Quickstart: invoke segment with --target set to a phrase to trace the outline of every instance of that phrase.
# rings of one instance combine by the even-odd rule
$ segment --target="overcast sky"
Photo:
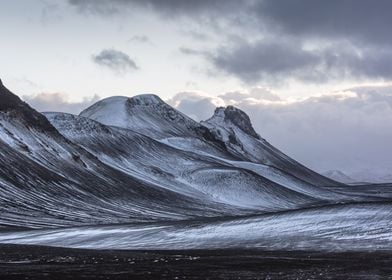
[[[392,58],[392,37],[389,30],[392,25],[392,0],[259,0],[204,0],[194,1],[172,0],[6,0],[1,2],[0,17],[0,77],[7,86],[39,110],[77,112],[101,98],[114,95],[134,95],[144,93],[155,93],[195,119],[208,119],[216,106],[235,105],[246,111],[251,117],[259,133],[273,144],[300,161],[319,171],[338,169],[352,173],[370,169],[373,173],[392,174]]]

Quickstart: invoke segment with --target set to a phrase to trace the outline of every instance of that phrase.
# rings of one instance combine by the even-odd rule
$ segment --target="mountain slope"
[[[77,248],[102,249],[163,250],[216,249],[239,249],[290,250],[327,251],[376,251],[381,250],[388,251],[392,250],[392,216],[390,203],[369,204],[363,203],[322,207],[242,218],[223,219],[216,221],[199,221],[183,223],[158,223],[142,225],[118,225],[103,227],[91,227],[51,230],[44,230],[32,232],[21,232],[13,234],[0,234],[0,243],[44,245]]]
[[[270,180],[249,169],[238,167],[229,162],[219,158],[181,150],[165,144],[133,131],[116,127],[109,127],[83,117],[59,113],[47,113],[46,116],[59,131],[68,138],[77,143],[98,157],[103,162],[140,179],[152,182],[162,187],[182,194],[245,208],[256,209],[260,211],[275,211],[280,209],[297,208],[304,205],[318,203],[331,198],[333,194],[329,192],[322,197],[316,193],[313,197],[313,193],[302,193],[301,189],[293,190]]]
[[[253,128],[249,117],[242,111],[237,108],[230,106],[226,108],[217,108],[213,116],[207,121],[200,123],[193,120],[170,106],[154,95],[139,95],[131,98],[125,97],[112,97],[100,101],[83,111],[80,116],[92,119],[106,125],[119,127],[133,130],[157,140],[184,150],[202,153],[207,150],[209,154],[228,159],[234,159],[253,162],[274,167],[304,182],[317,186],[331,186],[341,184],[314,172],[290,158],[275,148],[257,134]]]
[[[149,94],[140,95],[130,98],[120,96],[107,98],[98,102],[81,112],[80,116],[92,119],[106,125],[116,126],[133,130],[156,139],[160,139],[175,136],[203,136],[208,138],[209,131],[201,125],[173,108],[161,100],[158,96]]]
[[[341,171],[337,170],[329,170],[331,171],[324,172],[323,175],[336,181],[339,182],[346,184],[355,183],[355,180]]]
[[[132,222],[142,222],[154,220],[185,220],[200,217],[209,217],[243,215],[259,212],[293,209],[329,201],[328,194],[322,196],[291,189],[270,180],[252,171],[231,164],[215,156],[208,156],[181,150],[131,130],[105,126],[99,123],[86,118],[64,114],[47,114],[54,126],[45,117],[28,106],[10,92],[2,84],[0,99],[7,101],[0,112],[0,184],[2,191],[0,195],[0,227],[24,227],[35,228]],[[232,157],[219,147],[197,138],[217,154],[225,155],[225,160]],[[200,131],[192,128],[188,135]]]
[[[303,181],[316,186],[329,186],[338,185],[340,184],[319,174],[309,169],[286,155],[274,147],[256,133],[253,128],[249,118],[244,112],[239,109],[232,106],[217,108],[211,118],[201,123],[208,128],[216,139],[223,142],[230,153],[245,160],[274,167],[291,175]]]
[[[162,187],[152,182],[138,178],[102,162],[94,155],[67,139],[54,128],[45,117],[32,109],[11,93],[2,85],[0,89],[0,100],[7,100],[7,106],[3,105],[0,111],[0,184],[2,191],[0,195],[0,227],[54,227],[76,225],[129,222],[136,221],[185,219],[200,217],[250,213],[246,209],[195,197],[191,197]]]

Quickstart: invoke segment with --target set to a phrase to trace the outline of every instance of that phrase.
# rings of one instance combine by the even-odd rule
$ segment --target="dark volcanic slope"
[[[3,84],[1,80],[0,81],[0,95],[2,99],[1,98],[0,109],[1,111],[9,110],[18,107],[22,105],[23,107],[23,104],[21,104],[21,100],[15,95],[10,92]]]
[[[19,97],[10,92],[3,84],[0,79],[0,111],[3,115],[5,114],[11,119],[17,119],[22,122],[27,126],[36,129],[50,133],[55,133],[54,127],[48,122],[46,118],[34,110],[27,104],[21,101]]]

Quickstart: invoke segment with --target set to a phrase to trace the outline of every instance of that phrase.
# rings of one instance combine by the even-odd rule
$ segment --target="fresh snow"
[[[267,250],[360,251],[392,250],[392,220],[391,205],[387,203],[377,205],[368,204],[346,205],[316,208],[287,212],[242,218],[225,219],[220,221],[180,223],[157,223],[145,225],[130,225],[92,226],[81,228],[77,228],[6,233],[0,234],[0,243],[45,245],[76,248],[99,249],[130,249],[134,250],[157,249],[161,250],[218,249],[258,248]]]

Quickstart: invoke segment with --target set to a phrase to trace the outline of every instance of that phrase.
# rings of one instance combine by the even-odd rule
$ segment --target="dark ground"
[[[367,279],[392,279],[392,253],[331,253],[309,252],[277,252],[234,250],[202,251],[101,251],[65,249],[33,246],[0,245],[0,279],[134,279]]]

